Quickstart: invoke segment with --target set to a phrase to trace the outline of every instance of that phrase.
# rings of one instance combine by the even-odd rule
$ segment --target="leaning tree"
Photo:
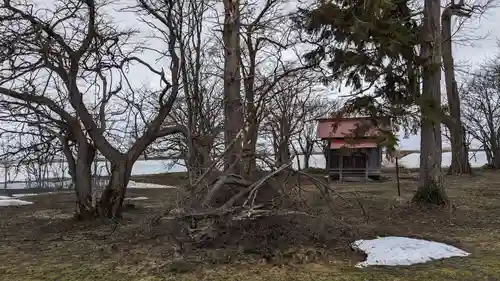
[[[447,109],[447,113],[443,115],[443,122],[449,132],[450,138],[449,138],[452,150],[452,159],[448,174],[468,174],[472,173],[468,157],[468,152],[466,140],[466,131],[462,119],[461,95],[457,86],[455,64],[452,47],[457,33],[470,17],[480,17],[485,11],[491,7],[494,1],[490,0],[482,1],[470,1],[458,0],[460,1],[450,0],[441,13],[441,51],[443,68],[446,87]],[[452,30],[452,18],[458,19],[457,30]]]
[[[76,211],[78,215],[83,215],[93,209],[91,199],[92,189],[91,182],[92,177],[91,164],[95,156],[95,149],[88,137],[84,136],[80,130],[74,130],[78,127],[76,119],[72,119],[69,115],[67,121],[61,118],[45,106],[3,96],[0,102],[0,120],[3,124],[0,134],[5,143],[2,147],[2,159],[12,162],[17,163],[18,168],[22,165],[32,163],[37,169],[65,159],[68,167],[69,174],[76,192]],[[50,91],[48,87],[44,87],[41,92]],[[69,124],[68,120],[74,122]]]

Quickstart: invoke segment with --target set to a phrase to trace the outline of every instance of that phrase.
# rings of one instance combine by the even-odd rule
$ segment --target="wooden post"
[[[401,196],[400,187],[399,171],[399,167],[398,160],[399,157],[396,155],[395,161],[396,169],[397,186],[398,196],[399,197]]]
[[[341,150],[340,152],[339,150],[339,181],[342,182],[343,178],[343,157],[344,157]]]
[[[326,164],[326,180],[327,186],[325,186],[325,190],[324,191],[327,196],[329,196],[330,181],[331,161],[331,142],[329,139],[327,142],[327,146],[325,150]]]
[[[6,191],[7,187],[8,175],[8,170],[9,168],[7,164],[4,164],[4,188]]]
[[[32,188],[32,179],[31,177],[29,164],[26,164],[25,166],[27,174],[27,188],[26,186],[24,187],[29,189]]]
[[[331,162],[331,158],[330,160],[331,153],[330,149],[331,145],[331,141],[329,139],[327,142],[327,148],[326,146],[325,151],[326,165],[325,170],[327,174],[328,180],[329,181],[330,176]]]
[[[326,173],[326,179],[327,187],[325,187],[326,190],[324,191],[328,193],[330,185],[331,169],[331,142],[332,141],[328,140],[326,142],[325,152],[326,168],[325,167]]]
[[[65,172],[63,164],[61,162],[59,169],[60,167],[61,174],[60,179],[60,183],[59,183],[62,189],[63,187],[64,189],[64,177],[65,179],[64,170]]]
[[[369,161],[370,157],[369,159],[369,155],[366,151],[365,154],[365,181],[368,181],[368,175]]]
[[[45,186],[43,184],[42,179],[43,181],[42,176],[43,178],[42,173],[42,166],[41,161],[38,161],[38,165],[37,174],[38,174],[35,179],[37,180],[37,188],[44,188]]]

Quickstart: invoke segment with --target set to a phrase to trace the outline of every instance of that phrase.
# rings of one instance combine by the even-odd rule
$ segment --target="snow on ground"
[[[403,237],[381,237],[373,240],[357,240],[352,245],[353,248],[358,249],[366,253],[367,257],[366,261],[358,263],[355,267],[363,267],[371,265],[384,265],[388,266],[409,265],[428,262],[429,261],[453,257],[464,257],[470,254],[453,246],[442,243]]]
[[[14,206],[27,205],[33,204],[33,202],[26,201],[17,199],[0,199],[0,207],[10,206]],[[2,197],[4,197],[3,195]]]
[[[66,193],[72,193],[72,191],[57,191],[53,192],[49,192],[35,193],[30,193],[22,194],[24,193],[18,194],[12,194],[13,197],[18,198],[27,197],[43,195],[57,194]]]
[[[131,198],[126,198],[126,200],[133,201],[148,200],[148,197],[135,197]]]
[[[152,188],[150,189],[157,188],[178,188],[174,186],[172,186],[162,185],[149,183],[145,183],[132,181],[129,181],[128,188],[137,188],[135,189],[143,188]]]
[[[0,200],[5,200],[14,199],[12,197],[6,196],[0,196]]]
[[[35,196],[36,196],[40,194],[32,193],[27,193],[25,194],[12,194],[12,196],[18,198],[22,197]]]

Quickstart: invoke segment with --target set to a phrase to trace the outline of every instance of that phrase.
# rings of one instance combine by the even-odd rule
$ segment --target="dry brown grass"
[[[43,280],[145,280],[360,280],[500,280],[500,190],[500,172],[484,172],[476,177],[446,177],[446,187],[455,207],[448,209],[421,209],[396,200],[396,186],[395,182],[373,183],[353,183],[331,184],[335,194],[333,204],[337,216],[350,226],[349,239],[370,238],[380,235],[397,235],[423,238],[450,243],[473,253],[470,257],[444,260],[416,266],[391,268],[385,267],[358,269],[353,267],[359,257],[350,253],[345,244],[324,248],[320,244],[315,248],[293,249],[293,258],[278,263],[256,258],[250,258],[248,254],[225,251],[211,251],[203,254],[203,260],[194,264],[171,262],[171,251],[162,228],[152,229],[146,219],[172,204],[177,195],[175,190],[169,189],[143,190],[131,190],[128,196],[147,196],[149,200],[135,202],[139,208],[128,211],[114,232],[115,223],[107,221],[78,223],[64,217],[72,212],[74,197],[68,194],[42,195],[30,198],[35,204],[28,206],[0,208],[0,280],[22,281]],[[322,208],[325,200],[309,184],[302,193],[310,205]],[[172,184],[183,182],[179,175],[155,177],[151,176],[140,179],[150,182]],[[401,184],[403,198],[409,199],[416,188],[416,181],[404,180]],[[362,214],[358,205],[362,204],[369,216],[368,221]],[[333,231],[332,236],[340,234]]]

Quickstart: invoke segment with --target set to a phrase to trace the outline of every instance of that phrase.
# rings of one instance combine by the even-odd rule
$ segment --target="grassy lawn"
[[[205,253],[196,264],[172,263],[170,246],[163,229],[149,225],[149,219],[171,205],[179,195],[175,189],[130,190],[128,197],[146,196],[149,200],[135,201],[137,208],[127,211],[123,220],[118,222],[103,221],[87,222],[76,222],[69,218],[74,206],[74,197],[68,194],[42,195],[26,198],[35,204],[27,206],[0,208],[0,280],[19,281],[46,280],[108,280],[112,281],[139,280],[147,281],[158,280],[341,280],[349,281],[414,280],[500,280],[500,172],[480,172],[474,177],[445,177],[447,190],[454,206],[448,209],[421,209],[396,200],[396,186],[395,182],[331,184],[335,192],[334,206],[335,216],[350,226],[348,233],[334,231],[330,234],[339,240],[332,248],[319,245],[314,250],[306,249],[296,250],[294,258],[277,262],[252,259],[211,256]],[[373,267],[361,269],[353,267],[360,257],[348,248],[348,242],[354,239],[367,239],[385,235],[395,235],[429,239],[454,245],[473,254],[467,258],[455,258],[407,267]],[[154,183],[177,184],[182,183],[182,176],[159,175],[133,179]],[[322,205],[318,193],[310,186],[305,186],[304,196],[311,205]],[[403,198],[409,199],[416,188],[416,181],[402,180],[401,185]],[[360,205],[365,209],[368,217],[363,216]]]

